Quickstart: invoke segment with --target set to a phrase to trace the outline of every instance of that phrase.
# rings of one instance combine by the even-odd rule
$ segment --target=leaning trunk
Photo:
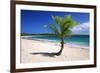
[[[61,55],[62,52],[64,47],[64,41],[62,37],[61,39],[61,47],[60,51],[56,54],[57,56]]]

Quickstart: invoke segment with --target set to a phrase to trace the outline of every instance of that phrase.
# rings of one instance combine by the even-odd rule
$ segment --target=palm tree
[[[66,16],[65,16],[62,18],[58,16],[52,16],[52,17],[55,22],[54,24],[50,24],[49,28],[52,30],[55,35],[61,39],[61,48],[59,52],[58,52],[54,54],[58,56],[61,55],[62,52],[64,47],[64,39],[66,36],[70,36],[72,32],[71,31],[71,30],[74,26],[78,25],[78,22],[74,21],[70,15]]]

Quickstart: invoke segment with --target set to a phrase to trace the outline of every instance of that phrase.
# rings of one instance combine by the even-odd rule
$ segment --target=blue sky
[[[72,29],[73,34],[89,34],[89,13],[85,13],[73,12],[61,12],[47,11],[42,11],[28,10],[21,10],[21,33],[37,34],[46,33],[50,33],[52,32],[45,27],[49,25],[49,24],[54,22],[54,19],[53,21],[52,16],[58,16],[62,17],[66,15],[71,15],[73,19],[74,20],[80,23],[80,24]]]

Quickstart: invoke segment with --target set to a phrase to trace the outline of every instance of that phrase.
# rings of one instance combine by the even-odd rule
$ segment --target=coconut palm
[[[58,16],[52,16],[52,17],[55,22],[52,24],[50,24],[49,28],[52,30],[53,34],[61,39],[61,50],[60,48],[59,52],[58,52],[54,54],[58,56],[61,55],[62,52],[64,47],[64,39],[66,36],[70,36],[72,32],[71,33],[71,29],[75,26],[78,25],[78,22],[74,21],[70,15],[66,16],[65,16],[62,18]]]

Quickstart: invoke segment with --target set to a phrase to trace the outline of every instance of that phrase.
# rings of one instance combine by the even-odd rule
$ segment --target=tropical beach
[[[65,43],[64,48],[62,54],[59,56],[54,55],[51,53],[55,53],[59,51],[60,49],[60,43],[53,42],[44,40],[30,39],[27,37],[21,37],[21,63],[29,63],[44,62],[53,62],[57,61],[55,62],[64,61],[73,61],[88,60],[89,58],[89,48],[87,47],[80,47],[73,45],[74,46],[66,44]]]
[[[51,11],[47,11],[29,10],[21,10],[21,35],[21,44],[20,55],[21,63],[29,63],[50,62],[73,61],[80,61],[89,60],[90,53],[89,49],[90,51],[90,26],[89,17],[89,13],[71,12]]]

